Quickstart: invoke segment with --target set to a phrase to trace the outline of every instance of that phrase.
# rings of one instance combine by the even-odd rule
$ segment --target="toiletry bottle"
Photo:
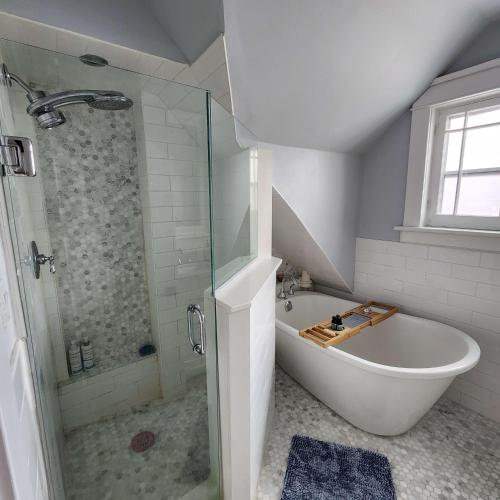
[[[69,362],[70,366],[70,370],[72,374],[76,374],[82,371],[82,361],[80,349],[78,345],[76,344],[75,340],[72,340],[68,351]]]
[[[331,330],[336,330],[336,317],[334,316],[332,316],[331,323]]]
[[[344,330],[344,327],[343,322],[341,316],[337,314],[336,317],[336,330],[340,331]]]
[[[331,330],[340,331],[344,330],[344,328],[341,316],[337,314],[336,316],[332,316]]]
[[[83,368],[86,370],[92,368],[94,365],[94,354],[93,345],[90,341],[88,337],[84,337],[81,346],[81,355],[83,362]]]

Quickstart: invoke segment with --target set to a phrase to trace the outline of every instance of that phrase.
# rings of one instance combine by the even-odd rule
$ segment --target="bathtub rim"
[[[320,350],[325,355],[342,360],[350,364],[370,372],[391,377],[402,378],[427,379],[433,379],[453,377],[460,374],[468,371],[478,364],[480,357],[480,348],[477,342],[467,334],[456,328],[437,321],[397,312],[397,316],[403,317],[415,318],[421,321],[442,326],[452,329],[454,334],[462,338],[465,342],[467,347],[467,351],[464,357],[450,364],[424,368],[409,368],[386,365],[376,363],[335,348],[335,346],[324,348],[300,336],[297,330],[276,317],[275,319],[276,327],[292,337],[297,341],[303,342],[310,347]],[[311,295],[320,295],[359,304],[358,302],[348,300],[343,298],[316,292],[301,292],[296,296]],[[286,299],[277,299],[276,306],[281,305]]]

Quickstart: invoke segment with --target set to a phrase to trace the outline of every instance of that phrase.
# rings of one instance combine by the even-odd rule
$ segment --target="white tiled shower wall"
[[[179,393],[191,376],[204,372],[204,360],[192,351],[187,339],[186,326],[186,308],[189,303],[203,304],[203,292],[210,284],[208,173],[204,92],[195,90],[192,94],[184,93],[185,89],[168,88],[155,92],[142,91],[142,111],[144,123],[145,152],[139,151],[139,156],[145,155],[145,168],[140,168],[140,178],[146,248],[146,259],[154,341],[159,350],[160,378],[163,396],[167,398]],[[179,102],[173,101],[175,95]]]
[[[24,295],[30,314],[29,331],[31,335],[28,341],[38,361],[37,366],[30,366],[34,377],[39,381],[40,395],[38,402],[41,412],[45,417],[44,428],[47,439],[47,457],[50,465],[52,486],[56,492],[62,491],[62,479],[60,475],[60,455],[62,443],[61,420],[57,398],[56,383],[60,367],[54,357],[54,352],[60,347],[54,329],[59,323],[52,324],[54,317],[50,304],[55,305],[55,290],[52,277],[44,275],[43,279],[35,280],[31,273],[31,269],[20,263],[19,270],[23,276]],[[26,259],[30,242],[36,238],[41,251],[50,251],[40,178],[10,178],[5,186],[15,222],[16,236],[22,260]],[[20,106],[20,101],[26,97],[20,92],[14,91],[2,96],[2,121],[3,129],[8,134],[33,136],[32,123]],[[19,352],[13,356],[12,361],[17,357],[20,366],[22,356]],[[36,410],[24,404],[23,411]],[[17,347],[26,349],[26,340]],[[10,97],[10,106],[5,105]]]
[[[436,320],[454,326],[467,333],[477,341],[481,349],[481,358],[476,368],[462,375],[458,376],[446,394],[450,398],[500,423],[500,253],[483,252],[471,250],[358,238],[356,248],[354,294],[361,299],[376,299],[399,305],[404,312]]]
[[[37,428],[35,404],[35,397],[30,382],[30,372],[26,340],[21,337],[15,326],[13,306],[8,295],[9,285],[3,259],[0,259],[0,367],[2,398],[2,406],[0,410],[0,430],[3,435],[0,441],[0,446],[5,446],[5,452],[8,457],[9,463],[14,468],[9,471],[14,481],[13,492],[17,498],[22,498],[27,500],[44,499],[48,497],[44,460]],[[5,255],[4,245],[0,245],[0,258]],[[5,493],[4,487],[8,485],[3,485],[0,494]],[[6,479],[4,470],[1,478]],[[15,498],[10,495],[6,498]]]
[[[99,374],[95,376],[83,378],[74,382],[59,387],[59,399],[61,408],[64,432],[66,432],[76,427],[94,422],[103,417],[129,411],[132,406],[156,399],[161,397],[159,382],[158,356],[154,355]]]

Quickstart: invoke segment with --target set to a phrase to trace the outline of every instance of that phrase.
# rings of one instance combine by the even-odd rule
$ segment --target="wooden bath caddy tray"
[[[398,311],[398,307],[375,301],[370,301],[340,314],[345,328],[341,331],[336,331],[331,329],[331,320],[326,320],[299,331],[299,335],[312,341],[324,348],[336,345],[350,338],[366,328],[377,324],[393,315]]]

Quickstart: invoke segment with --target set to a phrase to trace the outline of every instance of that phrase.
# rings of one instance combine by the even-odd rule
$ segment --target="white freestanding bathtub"
[[[436,322],[399,313],[373,327],[368,328],[336,347],[323,348],[299,336],[299,330],[356,306],[357,303],[322,294],[301,292],[290,298],[294,308],[286,313],[283,299],[276,302],[276,355],[278,364],[295,380],[340,415],[360,429],[379,435],[398,435],[410,429],[434,404],[458,374],[468,371],[477,364],[480,354],[479,346],[472,338],[455,328]]]

